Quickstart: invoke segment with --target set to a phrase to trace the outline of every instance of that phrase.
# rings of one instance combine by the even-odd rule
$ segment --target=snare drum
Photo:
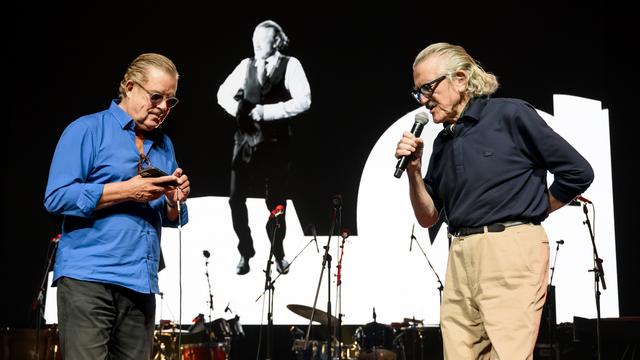
[[[225,343],[213,342],[209,344],[208,343],[186,344],[182,345],[182,360],[225,360],[226,358]]]

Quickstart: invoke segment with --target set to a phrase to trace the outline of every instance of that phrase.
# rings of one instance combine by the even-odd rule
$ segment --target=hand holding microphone
[[[420,142],[414,144],[414,140],[406,136],[406,133],[398,144],[396,151],[396,156],[398,160],[394,174],[395,178],[400,178],[403,172],[406,170],[407,166],[414,156],[420,157],[422,154]],[[420,136],[425,124],[427,124],[429,120],[430,114],[426,112],[418,112],[415,116],[415,121],[411,130],[411,135],[416,138]],[[410,154],[406,154],[408,150]]]

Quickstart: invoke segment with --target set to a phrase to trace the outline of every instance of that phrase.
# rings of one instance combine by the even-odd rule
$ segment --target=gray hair
[[[151,68],[156,68],[161,70],[178,78],[179,76],[176,66],[170,59],[160,54],[154,53],[145,53],[140,55],[135,59],[129,65],[119,86],[119,95],[120,99],[124,99],[126,92],[126,85],[129,80],[142,84],[146,83],[148,70]]]
[[[466,51],[463,47],[442,42],[432,44],[421,51],[416,57],[413,64],[414,69],[419,64],[429,58],[435,56],[439,57],[444,61],[445,71],[448,77],[453,76],[456,72],[461,71],[466,72],[468,80],[466,93],[471,97],[474,97],[493,94],[498,89],[499,85],[497,78],[494,74],[486,72]]]

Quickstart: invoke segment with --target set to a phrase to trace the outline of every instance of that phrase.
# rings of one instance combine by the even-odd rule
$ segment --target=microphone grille
[[[415,122],[420,124],[423,125],[428,123],[430,119],[430,113],[426,112],[419,112],[415,114]]]

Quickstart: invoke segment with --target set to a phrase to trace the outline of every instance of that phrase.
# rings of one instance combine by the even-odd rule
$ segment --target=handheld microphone
[[[348,238],[350,236],[350,232],[349,229],[346,228],[342,228],[340,232],[340,236],[344,239]]]
[[[415,121],[412,127],[411,132],[414,136],[419,137],[423,129],[424,125],[428,123],[430,114],[426,112],[420,112],[415,115]],[[402,155],[396,164],[396,168],[394,174],[395,178],[400,178],[402,174],[405,170],[410,160],[410,156]]]

